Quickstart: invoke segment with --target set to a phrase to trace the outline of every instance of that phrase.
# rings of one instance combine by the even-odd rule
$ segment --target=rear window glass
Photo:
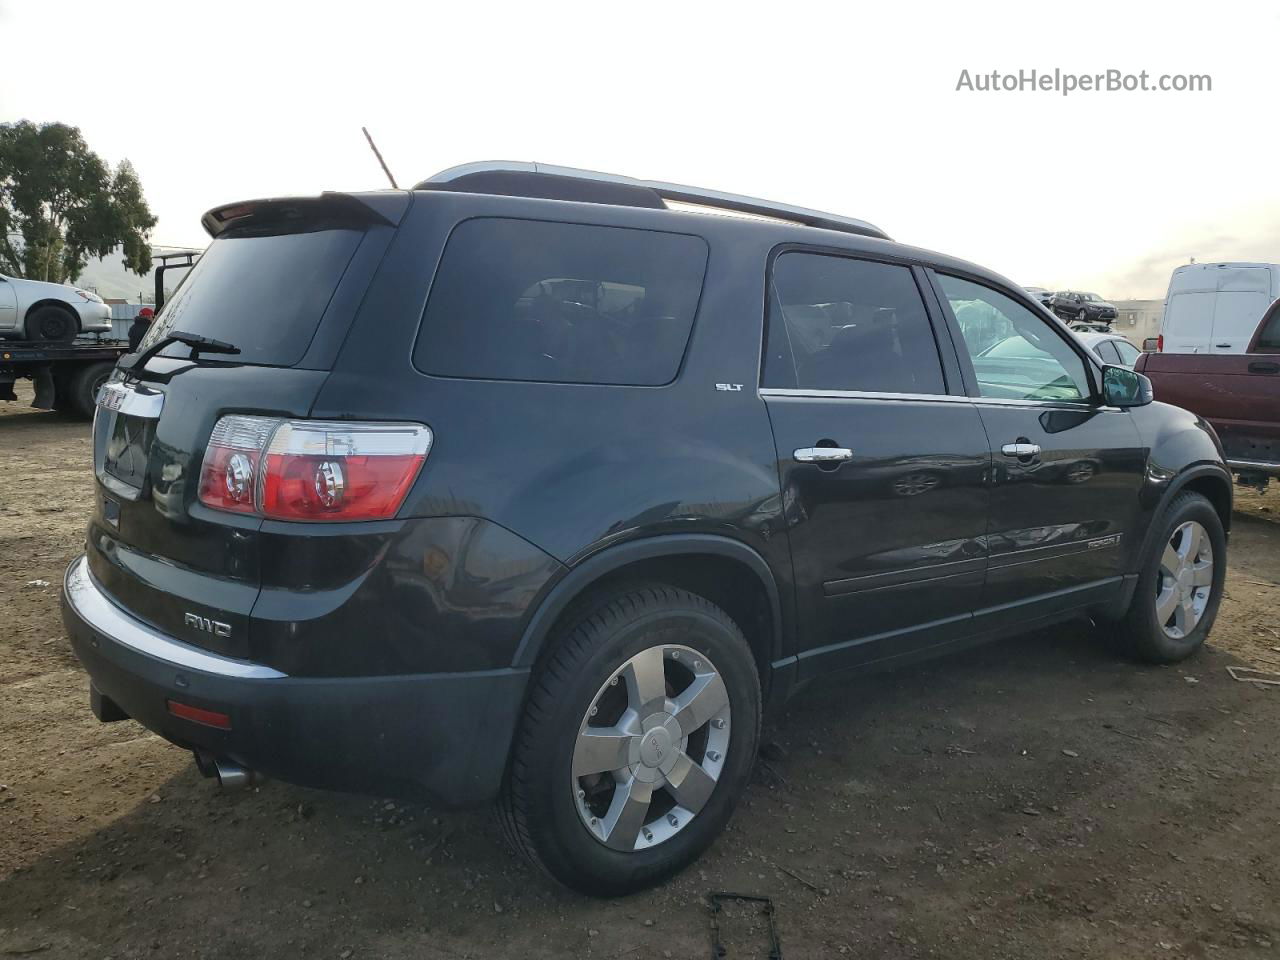
[[[429,374],[462,378],[656,386],[674,380],[689,338],[707,263],[707,245],[698,237],[645,230],[527,220],[481,218],[463,222],[451,233],[432,287],[414,357],[415,366]]]
[[[318,324],[364,233],[347,229],[327,229],[310,232],[248,236],[224,235],[210,245],[164,307],[142,341],[143,350],[173,330],[224,340],[240,349],[235,362],[283,366],[293,365],[303,357],[315,334]],[[161,351],[164,355],[187,356],[190,348],[178,343]]]

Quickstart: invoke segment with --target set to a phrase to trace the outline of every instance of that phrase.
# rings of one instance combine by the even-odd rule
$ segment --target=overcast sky
[[[386,185],[359,129],[368,124],[401,186],[454,164],[479,159],[535,160],[717,188],[863,217],[901,240],[977,261],[1025,284],[1092,289],[1112,297],[1162,297],[1171,269],[1188,258],[1280,260],[1280,194],[1276,190],[1277,94],[1274,48],[1280,5],[1273,2],[902,3],[567,3],[223,2],[209,3],[0,0],[4,60],[0,118],[71,122],[108,161],[132,160],[158,219],[156,243],[204,244],[198,216],[211,206],[237,199]],[[1089,73],[1111,69],[1212,75],[1211,93],[957,93],[959,73],[1040,69]]]

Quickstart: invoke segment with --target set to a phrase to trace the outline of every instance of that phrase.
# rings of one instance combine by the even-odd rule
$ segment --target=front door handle
[[[1042,451],[1038,444],[1026,442],[1005,443],[1001,448],[1001,453],[1007,457],[1022,459],[1030,458],[1039,455]]]
[[[854,457],[851,449],[836,447],[810,447],[796,449],[793,454],[795,461],[809,463],[836,463],[850,460]]]
[[[1280,373],[1280,363],[1268,361],[1253,361],[1248,366],[1249,373],[1271,374]]]

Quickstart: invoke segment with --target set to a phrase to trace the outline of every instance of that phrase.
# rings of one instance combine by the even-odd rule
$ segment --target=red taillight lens
[[[219,419],[211,436],[202,467],[199,488],[199,501],[207,506],[223,510],[245,513],[254,513],[259,463],[262,449],[280,422],[272,418],[239,416],[230,416]]]
[[[1157,352],[1163,352],[1163,343],[1164,341],[1163,334],[1159,334],[1157,340]]]
[[[255,512],[273,519],[315,521],[347,521],[391,518],[397,513],[425,460],[432,441],[431,431],[423,425],[308,421],[280,421],[263,418],[234,416],[221,418],[210,441],[201,475],[200,500],[208,506],[239,512]],[[242,481],[247,469],[251,477],[247,499]]]

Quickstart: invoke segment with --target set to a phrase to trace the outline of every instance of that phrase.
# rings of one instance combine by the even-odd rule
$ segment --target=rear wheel
[[[28,317],[25,326],[27,338],[31,340],[62,342],[73,341],[79,332],[79,320],[71,310],[52,305],[36,308]]]
[[[70,385],[67,410],[71,414],[86,419],[92,419],[96,405],[97,394],[114,369],[114,364],[109,362],[100,362],[85,366],[77,372]]]
[[[640,585],[580,609],[583,615],[560,635],[534,681],[514,749],[501,807],[504,825],[516,848],[555,879],[584,893],[605,897],[628,893],[664,880],[696,858],[721,833],[750,774],[759,735],[760,689],[753,654],[734,621],[704,598],[669,586]]]
[[[1226,540],[1221,520],[1210,502],[1200,494],[1189,492],[1179,495],[1157,522],[1159,527],[1141,573],[1129,609],[1119,626],[1132,651],[1140,658],[1154,663],[1172,663],[1190,656],[1203,645],[1216,617],[1223,590],[1226,566]]]

